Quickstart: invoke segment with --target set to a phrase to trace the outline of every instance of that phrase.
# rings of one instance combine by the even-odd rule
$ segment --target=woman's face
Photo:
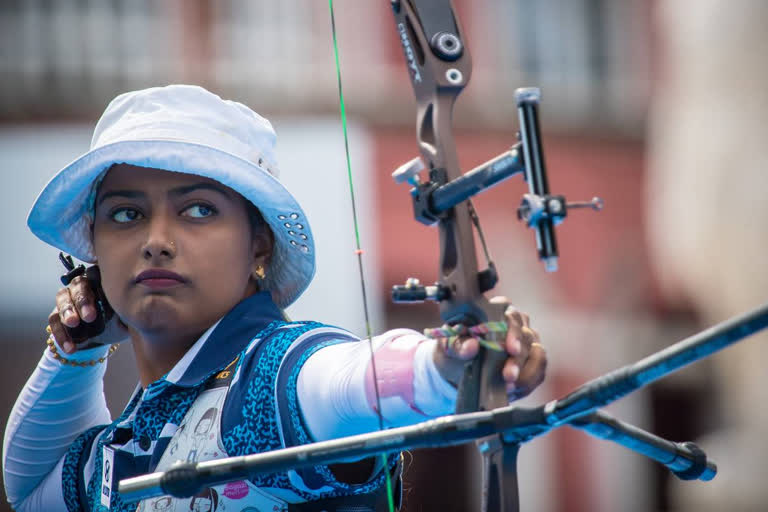
[[[102,182],[97,195],[93,231],[94,249],[101,271],[103,289],[108,300],[121,319],[129,328],[148,335],[159,335],[170,330],[174,336],[200,334],[239,302],[257,290],[255,271],[258,265],[265,265],[272,248],[266,226],[255,234],[249,221],[246,200],[236,192],[213,180],[198,176],[121,164],[112,167]]]

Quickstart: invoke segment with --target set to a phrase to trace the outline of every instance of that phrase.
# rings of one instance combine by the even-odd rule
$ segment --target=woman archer
[[[96,126],[90,150],[56,174],[40,194],[29,215],[28,226],[43,241],[99,267],[104,298],[115,312],[103,334],[75,344],[71,330],[94,323],[99,315],[99,292],[84,275],[57,292],[54,309],[48,319],[48,347],[17,401],[6,429],[3,458],[4,480],[9,501],[16,510],[193,510],[203,498],[145,500],[140,504],[125,502],[116,490],[119,479],[165,469],[194,452],[204,460],[248,454],[377,430],[379,411],[386,426],[403,426],[453,412],[457,385],[465,364],[478,353],[478,339],[434,340],[406,328],[386,332],[372,339],[380,384],[388,378],[378,411],[368,346],[343,329],[309,321],[289,322],[281,312],[307,288],[315,272],[314,239],[302,208],[278,179],[274,149],[276,136],[269,122],[242,104],[225,100],[197,86],[174,85],[121,94],[111,102]],[[351,506],[381,511],[387,502],[385,477],[398,474],[398,457],[390,457],[388,464],[372,459],[268,475],[215,487],[210,493],[220,510],[335,510]],[[511,400],[529,394],[545,377],[546,355],[526,315],[510,307],[505,314],[507,360],[501,371]],[[112,420],[101,387],[107,359],[122,340],[129,340],[134,351],[140,383],[123,412]]]

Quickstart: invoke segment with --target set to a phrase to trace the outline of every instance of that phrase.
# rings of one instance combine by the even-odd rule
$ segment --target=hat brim
[[[315,270],[314,241],[308,221],[300,205],[285,187],[267,171],[240,157],[209,146],[176,140],[153,139],[122,141],[102,146],[88,152],[59,171],[46,185],[34,203],[27,220],[28,227],[38,238],[85,262],[95,262],[95,257],[91,236],[91,215],[89,201],[93,183],[103,171],[113,164],[121,163],[203,176],[217,181],[233,189],[249,200],[258,208],[273,231],[275,243],[268,274],[263,284],[271,293],[275,304],[284,308],[296,300],[311,282]]]

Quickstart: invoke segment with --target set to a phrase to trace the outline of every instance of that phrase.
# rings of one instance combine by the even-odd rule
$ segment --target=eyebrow
[[[216,192],[228,199],[232,199],[231,194],[221,187],[210,183],[199,183],[191,185],[178,187],[169,190],[168,194],[172,196],[181,196],[199,190],[211,190]],[[136,190],[115,190],[104,193],[97,199],[96,207],[107,199],[112,197],[135,198],[142,198],[147,196],[144,192]]]

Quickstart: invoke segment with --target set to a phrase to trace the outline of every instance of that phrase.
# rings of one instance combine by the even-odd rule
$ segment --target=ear
[[[251,277],[258,282],[262,280],[265,273],[268,272],[268,268],[272,255],[274,244],[274,239],[271,230],[265,228],[253,233],[251,251],[252,256],[251,273]]]

